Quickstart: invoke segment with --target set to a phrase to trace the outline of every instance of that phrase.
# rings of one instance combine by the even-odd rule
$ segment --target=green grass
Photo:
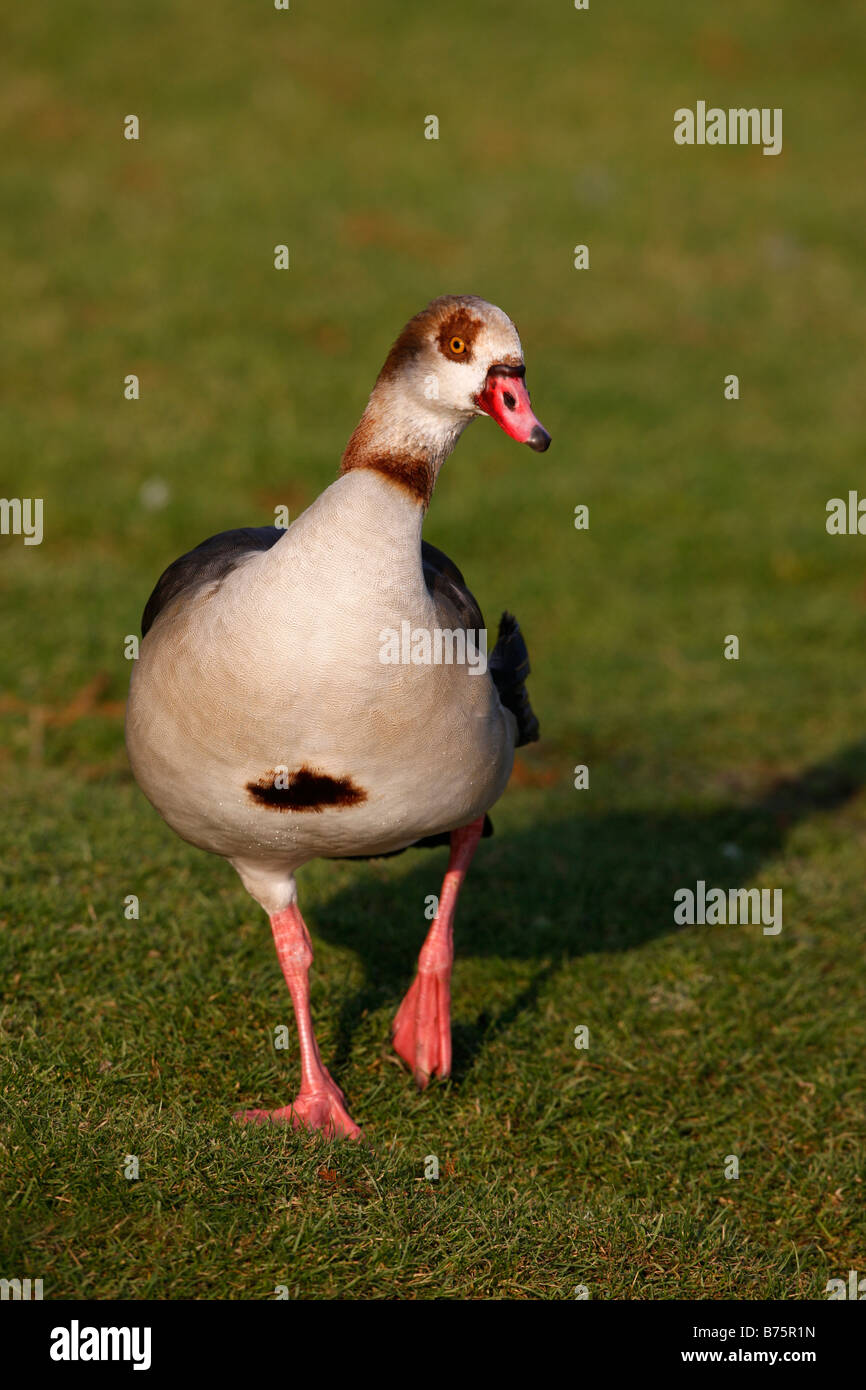
[[[866,539],[827,536],[825,502],[862,484],[864,292],[860,95],[866,25],[858,5],[744,0],[727,7],[516,5],[293,4],[288,14],[227,0],[106,7],[85,0],[11,15],[0,95],[5,171],[0,267],[8,304],[0,347],[2,495],[45,498],[44,544],[1,537],[0,775],[2,779],[0,1276],[44,1278],[46,1297],[269,1298],[278,1284],[302,1298],[569,1298],[580,1283],[596,1298],[822,1298],[826,1280],[863,1267],[864,957]],[[424,533],[458,561],[490,619],[507,605],[528,634],[543,742],[526,752],[473,867],[458,913],[453,1079],[419,1095],[388,1049],[388,1025],[410,980],[445,855],[414,853],[375,865],[313,864],[300,873],[301,904],[314,936],[313,1006],[322,1049],[368,1138],[364,1148],[231,1125],[237,1105],[286,1104],[298,1080],[296,1051],[274,1051],[273,1028],[292,1019],[265,918],[227,867],[176,840],[133,785],[122,748],[123,644],[164,564],[215,530],[270,521],[279,502],[296,514],[329,482],[392,338],[412,312],[439,292],[477,293],[503,305],[521,330],[534,404],[555,445],[539,459],[482,421],[469,430],[441,477]],[[674,146],[672,111],[697,101],[784,108],[784,153]],[[673,890],[696,882],[783,888],[785,927],[673,927]],[[167,505],[148,510],[141,489],[160,478]],[[272,270],[275,243],[290,245],[292,270]],[[141,375],[141,401],[122,400],[126,373]],[[137,145],[120,136],[128,112],[143,120]],[[575,243],[590,244],[591,270],[571,268]],[[590,765],[590,791],[572,789],[574,764]],[[726,373],[739,373],[741,400],[722,399]],[[422,139],[426,114],[440,115],[440,141]],[[740,635],[740,661],[722,659],[726,634]],[[590,506],[590,531],[574,531],[576,503]],[[440,1159],[439,1183],[424,1180],[426,1155]],[[590,1027],[589,1051],[574,1050],[576,1025]],[[140,897],[140,920],[124,919],[126,895]],[[740,1156],[740,1179],[725,1179],[726,1155]],[[128,1154],[140,1158],[139,1181],[123,1177]]]

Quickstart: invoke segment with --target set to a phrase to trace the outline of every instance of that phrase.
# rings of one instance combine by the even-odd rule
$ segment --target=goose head
[[[373,470],[427,508],[440,469],[468,422],[484,414],[495,420],[508,435],[538,451],[547,450],[551,439],[532,411],[526,383],[522,348],[514,325],[501,309],[475,296],[445,296],[434,300],[408,323],[389,352],[362,417],[348,443],[341,460],[341,474],[360,469]]]
[[[482,414],[493,418],[510,437],[540,452],[547,449],[552,439],[533,413],[526,383],[522,346],[514,324],[501,308],[474,296],[443,296],[434,300],[407,324],[390,351],[377,383],[404,412],[414,412],[416,417],[438,416],[444,429],[458,434],[472,418]]]

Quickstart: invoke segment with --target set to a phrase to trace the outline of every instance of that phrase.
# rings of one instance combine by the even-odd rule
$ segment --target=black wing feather
[[[467,586],[460,570],[442,551],[422,540],[422,563],[425,582],[429,592],[434,599],[445,598],[456,609],[464,629],[477,631],[485,626],[483,616],[479,605]]]
[[[274,526],[240,528],[220,533],[208,539],[173,562],[162,574],[148,600],[142,616],[142,636],[146,634],[161,611],[175,599],[184,594],[190,595],[208,583],[221,580],[239,565],[246,556],[269,549],[286,534],[285,530]]]

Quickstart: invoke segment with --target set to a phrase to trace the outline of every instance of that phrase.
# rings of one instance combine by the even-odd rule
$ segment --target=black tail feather
[[[505,611],[500,621],[497,641],[489,660],[489,670],[503,705],[514,714],[518,725],[517,747],[539,740],[539,723],[531,707],[525,683],[531,669],[527,647],[516,619]]]

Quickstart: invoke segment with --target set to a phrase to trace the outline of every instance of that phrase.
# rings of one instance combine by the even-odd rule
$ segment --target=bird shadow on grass
[[[844,806],[866,782],[866,741],[853,744],[792,778],[780,779],[752,803],[734,803],[695,813],[610,812],[563,817],[481,843],[463,889],[455,927],[456,956],[529,962],[532,978],[500,1012],[481,1011],[473,1022],[454,1026],[452,1084],[460,1085],[484,1047],[536,1004],[541,990],[563,961],[594,953],[630,950],[678,928],[674,922],[674,891],[703,880],[709,888],[774,887],[756,882],[763,864],[781,852],[792,829],[803,819]],[[417,953],[428,925],[422,914],[426,896],[437,891],[447,857],[443,852],[414,851],[414,863],[402,879],[367,883],[334,895],[315,927],[324,939],[356,953],[364,972],[364,982],[341,1006],[334,1063],[338,1073],[348,1062],[355,1032],[365,1012],[398,1004],[413,978]]]

